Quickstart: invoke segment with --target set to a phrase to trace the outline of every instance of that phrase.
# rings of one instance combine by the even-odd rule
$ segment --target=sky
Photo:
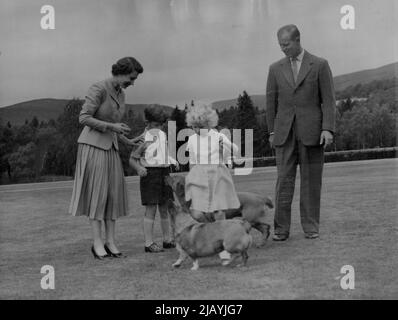
[[[244,89],[250,94],[264,94],[269,65],[283,57],[277,42],[276,31],[283,25],[293,23],[300,28],[302,46],[311,53],[327,59],[334,75],[375,68],[398,60],[397,26],[394,20],[398,13],[398,0],[335,0],[329,1],[313,0],[78,0],[0,0],[0,107],[33,99],[48,98],[69,99],[75,97],[83,98],[91,84],[111,76],[111,65],[123,56],[133,56],[144,66],[144,72],[137,80],[135,86],[126,90],[126,103],[157,103],[182,106],[192,99],[207,102],[236,98]],[[343,14],[339,10],[348,3],[355,9],[355,30],[343,30],[340,24]],[[42,30],[40,23],[44,15],[40,12],[42,5],[52,5],[55,11],[55,30]]]

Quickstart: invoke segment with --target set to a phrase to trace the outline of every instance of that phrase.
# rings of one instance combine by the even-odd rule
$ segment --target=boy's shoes
[[[173,241],[169,241],[171,242],[163,242],[163,247],[164,249],[168,249],[175,248],[176,246],[175,242]]]
[[[145,246],[145,252],[156,253],[165,251],[163,249],[159,247],[156,243],[153,243],[149,246]]]

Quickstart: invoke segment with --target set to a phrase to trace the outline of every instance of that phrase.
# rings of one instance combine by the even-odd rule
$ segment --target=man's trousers
[[[275,146],[277,171],[278,176],[276,187],[276,202],[274,222],[274,233],[277,235],[289,235],[291,220],[291,205],[294,193],[297,164],[300,166],[300,210],[301,224],[304,231],[307,234],[319,233],[320,204],[323,166],[324,160],[324,155],[323,146],[319,145],[313,146],[305,146],[298,139],[296,134],[295,120],[285,143],[281,146]]]

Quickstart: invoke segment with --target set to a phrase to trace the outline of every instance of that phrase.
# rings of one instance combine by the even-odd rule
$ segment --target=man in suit
[[[300,208],[301,224],[307,239],[314,239],[319,237],[319,228],[320,206],[324,148],[332,142],[335,128],[335,100],[332,74],[327,61],[311,54],[302,48],[300,42],[300,33],[296,25],[288,25],[279,29],[277,35],[280,47],[286,57],[278,61],[270,66],[267,83],[266,102],[266,115],[269,134],[269,143],[275,148],[277,169],[276,202],[274,222],[274,241],[288,240],[291,220],[291,205],[294,193],[297,163],[300,165]]]

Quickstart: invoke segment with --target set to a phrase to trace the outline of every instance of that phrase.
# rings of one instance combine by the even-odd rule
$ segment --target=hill
[[[351,86],[354,86],[358,84],[366,84],[371,82],[375,80],[382,80],[396,78],[398,77],[398,62],[390,64],[378,68],[359,71],[357,72],[341,75],[334,77],[334,84],[336,92],[341,91]],[[236,106],[237,102],[237,98],[231,99],[217,101],[213,102],[213,106],[218,110],[222,110],[231,106]],[[265,109],[265,95],[251,95],[251,97],[253,104],[261,109]]]
[[[28,101],[5,107],[0,108],[0,117],[5,125],[9,120],[12,125],[20,125],[24,124],[25,120],[31,121],[35,115],[39,121],[47,121],[51,119],[56,120],[63,110],[66,105],[70,100],[64,99],[53,99],[47,98],[45,99],[40,99]],[[136,113],[142,113],[147,105],[148,104],[126,104],[127,113],[130,110]],[[172,108],[168,106],[161,106],[171,112]]]
[[[5,124],[8,120],[14,125],[22,125],[26,120],[30,121],[35,115],[41,121],[47,121],[51,119],[56,119],[62,113],[63,109],[69,100],[65,99],[53,99],[48,98],[28,101],[5,107],[0,108],[0,118]],[[391,79],[398,76],[398,62],[377,68],[355,72],[334,77],[334,84],[337,92],[358,84],[365,84],[377,80]],[[236,105],[237,98],[217,101],[213,102],[213,106],[218,110],[222,110]],[[261,109],[265,109],[265,94],[251,95],[253,104]],[[127,104],[127,110],[132,110],[135,112],[142,113],[147,104]],[[172,107],[168,106],[162,106],[171,112]]]
[[[340,91],[350,86],[354,86],[358,84],[364,84],[369,83],[375,80],[391,79],[398,76],[398,62],[390,64],[374,69],[369,69],[347,74],[341,75],[334,77],[334,83],[336,91]]]
[[[237,99],[227,99],[229,100],[225,100],[217,101],[212,103],[213,108],[217,109],[219,111],[232,106],[236,106],[237,104]],[[253,103],[253,105],[258,107],[261,109],[265,109],[265,95],[250,95],[250,97]]]

